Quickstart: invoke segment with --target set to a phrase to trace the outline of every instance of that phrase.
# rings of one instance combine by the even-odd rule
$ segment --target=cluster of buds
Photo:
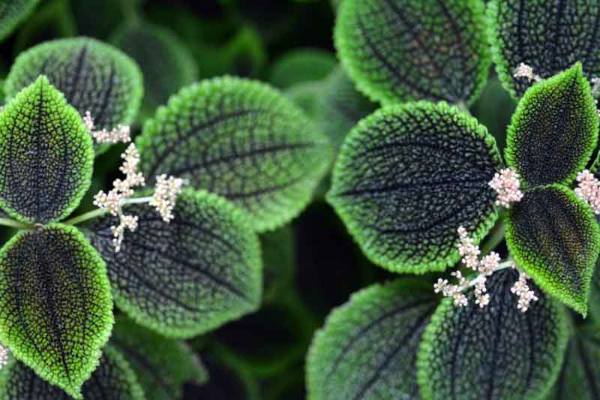
[[[0,345],[0,369],[7,365],[8,361],[9,361],[10,351],[7,347]]]
[[[526,79],[531,82],[536,82],[541,80],[541,77],[539,75],[535,74],[533,68],[527,64],[522,62],[514,69],[513,74],[513,78],[522,78]]]
[[[576,195],[585,201],[589,204],[596,214],[600,214],[600,181],[588,170],[584,170],[578,174],[576,179],[578,184],[575,190]]]
[[[181,192],[184,183],[183,179],[162,175],[158,176],[156,185],[152,198],[130,199],[134,194],[134,188],[144,186],[146,181],[142,173],[138,171],[138,165],[140,161],[140,156],[135,144],[131,143],[122,155],[124,161],[119,170],[125,175],[125,179],[116,179],[113,183],[113,188],[107,193],[103,191],[98,192],[94,198],[94,205],[114,216],[119,218],[119,224],[111,228],[116,253],[120,251],[126,230],[135,231],[138,226],[138,216],[123,213],[123,206],[132,202],[146,202],[157,209],[163,220],[168,223],[174,218],[173,213],[177,196]],[[115,143],[119,141],[130,142],[129,129],[122,128],[121,132],[113,131],[95,135],[93,129],[93,121],[88,111],[83,119],[98,143]],[[127,139],[125,140],[124,132],[127,132]]]
[[[591,80],[592,91],[592,95],[597,98],[600,97],[600,77],[593,77]]]
[[[466,267],[478,273],[475,278],[471,280],[467,280],[460,271],[455,271],[450,274],[456,279],[456,283],[450,283],[447,279],[439,278],[434,285],[434,291],[452,299],[455,306],[460,307],[468,306],[468,299],[464,292],[472,286],[475,299],[475,303],[481,308],[486,307],[490,302],[490,296],[487,290],[486,283],[488,278],[496,271],[507,267],[504,265],[500,264],[500,256],[495,252],[491,252],[487,255],[480,258],[481,251],[474,243],[472,239],[469,237],[465,228],[461,226],[458,228],[459,242],[458,248],[462,263]],[[519,280],[512,286],[511,291],[519,297],[517,308],[523,312],[527,311],[531,302],[538,300],[534,293],[527,285],[528,276],[524,273],[520,272]],[[513,263],[508,265],[514,268]]]
[[[505,168],[496,173],[493,178],[488,184],[497,194],[496,204],[506,208],[510,207],[511,203],[518,202],[522,199],[523,195],[520,189],[520,178],[517,172],[510,168]]]
[[[123,125],[118,125],[110,130],[105,129],[97,130],[95,128],[95,124],[92,116],[91,115],[90,111],[86,111],[83,120],[86,127],[90,132],[93,138],[99,143],[109,143],[113,144],[121,142],[124,143],[128,143],[131,141],[130,134],[130,127]]]

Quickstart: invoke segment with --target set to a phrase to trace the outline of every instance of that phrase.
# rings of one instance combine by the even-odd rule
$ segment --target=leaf
[[[374,100],[387,104],[415,100],[445,100],[453,103],[472,102],[485,84],[490,63],[485,23],[484,6],[482,0],[457,0],[435,1],[407,0],[345,0],[339,7],[335,30],[335,42],[341,62],[359,89]]]
[[[142,112],[143,117],[150,116],[156,107],[165,103],[169,97],[182,87],[191,83],[197,79],[197,66],[189,51],[174,34],[165,28],[147,23],[138,23],[123,26],[113,37],[113,43],[139,63],[144,79],[144,96]]]
[[[563,365],[557,381],[549,395],[544,400],[566,400],[570,399],[585,400],[595,400],[599,398],[600,394],[600,389],[599,385],[600,379],[600,336],[597,331],[597,325],[594,329],[581,327],[577,328],[575,334],[571,338],[567,348]]]
[[[125,357],[129,362],[143,388],[148,400],[169,400],[182,398],[183,386],[186,382],[194,381],[198,383],[204,383],[208,378],[206,371],[192,350],[185,343],[166,338],[137,325],[125,318],[117,318],[111,342]]]
[[[254,81],[230,77],[225,77],[205,81],[185,88],[170,100],[167,106],[160,109],[152,120],[145,124],[142,136],[137,141],[141,155],[141,169],[148,178],[164,173],[188,179],[191,185],[223,196],[248,212],[255,230],[263,231],[279,227],[293,218],[305,207],[329,164],[330,148],[325,137],[315,131],[314,127],[295,105],[267,85]]]
[[[374,285],[353,295],[348,303],[334,310],[328,317],[324,328],[316,333],[308,356],[307,367],[308,396],[311,400],[340,399],[420,399],[416,378],[415,363],[418,344],[431,315],[435,309],[436,303],[431,286],[417,285],[407,280],[403,280],[384,285]]]
[[[71,396],[79,397],[81,385],[87,380],[96,367],[101,354],[101,348],[109,338],[113,323],[111,295],[104,262],[79,231],[73,227],[55,224],[33,231],[21,231],[0,250],[0,342],[9,347],[14,356],[29,366],[43,379],[63,389]]]
[[[110,129],[120,124],[129,125],[133,122],[138,111],[142,97],[142,76],[136,63],[124,54],[112,46],[90,38],[79,37],[49,41],[33,47],[18,56],[9,74],[6,83],[6,93],[9,98],[16,96],[19,91],[37,79],[38,75],[46,75],[51,83],[64,94],[68,102],[79,111],[82,116],[89,110],[98,129]]]
[[[315,48],[297,48],[286,53],[275,61],[271,69],[269,81],[276,87],[284,88],[288,88],[300,83],[323,80],[336,66],[336,62],[335,55],[329,52]]]
[[[165,223],[155,209],[146,204],[125,206],[124,212],[138,216],[138,228],[133,232],[126,232],[120,253],[115,252],[111,227],[119,224],[116,218],[109,215],[98,220],[90,226],[90,239],[106,261],[116,305],[137,322],[164,335],[172,337],[191,337],[206,332],[256,309],[260,302],[262,276],[259,243],[249,224],[247,216],[219,197],[203,192],[185,191],[177,200],[173,221]]]
[[[522,200],[511,208],[506,222],[506,240],[510,251],[518,266],[527,272],[543,290],[557,298],[581,314],[586,316],[591,279],[600,250],[600,228],[590,207],[569,189],[558,185],[554,185],[544,188],[539,188],[526,192]]]
[[[534,186],[555,183],[569,184],[586,165],[598,141],[598,115],[589,84],[583,75],[580,63],[566,71],[534,86],[527,91],[518,105],[508,129],[506,155],[507,164],[516,169],[527,185]]]
[[[131,368],[120,353],[110,345],[105,348],[99,364],[95,371],[82,387],[83,398],[87,400],[145,400],[144,394]],[[73,398],[59,388],[48,383],[36,375],[34,371],[19,361],[13,359],[2,374],[0,390],[0,398],[7,400],[11,399],[28,400],[68,400]]]
[[[296,267],[295,252],[295,237],[293,229],[289,224],[272,232],[267,232],[260,237],[261,243],[261,251],[264,268],[264,285],[263,304],[275,302],[282,296],[289,294],[290,288],[293,284]]]
[[[452,304],[452,299],[445,299],[435,312],[429,325],[425,330],[417,358],[418,380],[423,400],[447,399],[476,400],[494,399],[519,400],[536,400],[543,397],[557,377],[562,361],[568,333],[566,318],[563,310],[536,287],[532,288],[540,300],[532,303],[528,311],[523,313],[517,309],[517,296],[509,290],[518,278],[518,272],[509,268],[495,273],[486,282],[491,301],[485,308],[479,308],[469,292],[470,301],[467,307],[457,307]]]
[[[0,5],[0,41],[4,39],[13,32],[16,27],[28,17],[35,8],[39,1],[40,0],[4,0]]]
[[[350,133],[341,149],[334,171],[332,187],[328,195],[328,199],[366,255],[372,262],[392,271],[419,273],[443,269],[459,261],[457,228],[462,225],[479,240],[489,231],[497,217],[494,205],[496,194],[488,185],[501,163],[494,140],[474,118],[444,103],[436,104],[422,102],[398,106],[389,106],[362,120]]]
[[[55,89],[43,75],[16,96],[4,109],[0,116],[0,205],[13,217],[25,222],[32,222],[46,223],[64,218],[74,210],[90,185],[94,156],[91,136],[85,127],[79,114],[67,104],[62,94]]]
[[[600,31],[598,25],[600,18],[600,6],[596,0],[554,1],[534,0],[530,1],[512,0],[491,0],[488,5],[489,24],[493,58],[497,72],[505,88],[515,97],[520,97],[533,82],[525,78],[514,78],[513,73],[519,64],[524,63],[532,67],[535,73],[543,78],[548,78],[570,67],[578,61],[582,63],[587,77],[591,78],[600,74]]]

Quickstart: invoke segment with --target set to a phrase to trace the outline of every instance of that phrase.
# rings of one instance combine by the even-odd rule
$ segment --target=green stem
[[[67,220],[64,223],[68,225],[75,225],[80,224],[87,221],[104,215],[108,212],[104,209],[98,208]],[[148,203],[153,197],[140,197],[138,198],[134,198],[126,199],[121,202],[121,206],[133,204],[139,204]]]
[[[504,240],[505,232],[505,227],[504,223],[500,220],[494,227],[491,234],[486,241],[482,244],[481,248],[482,254],[489,254],[493,250]]]
[[[34,227],[33,225],[29,224],[22,223],[8,218],[0,218],[0,225],[19,229],[33,229]]]

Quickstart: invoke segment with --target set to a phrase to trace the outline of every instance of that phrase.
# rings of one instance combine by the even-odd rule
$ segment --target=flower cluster
[[[479,257],[481,252],[468,235],[466,229],[462,226],[458,228],[459,242],[458,248],[462,263],[466,267],[478,273],[477,276],[470,281],[465,278],[460,271],[455,271],[450,274],[456,279],[456,283],[452,284],[447,279],[439,278],[434,285],[434,289],[435,293],[442,293],[443,296],[452,298],[455,306],[462,307],[468,305],[468,299],[464,293],[467,289],[472,287],[475,298],[475,303],[481,308],[486,307],[490,302],[490,296],[487,290],[486,283],[488,278],[496,271],[509,267],[515,268],[513,263],[500,263],[500,256],[495,252],[491,252],[487,255],[481,258]],[[533,291],[528,286],[526,281],[530,278],[524,273],[520,271],[519,280],[511,287],[511,292],[519,296],[517,308],[523,312],[527,311],[531,302],[538,300]]]
[[[522,200],[523,194],[520,190],[520,185],[519,176],[517,172],[509,168],[505,168],[496,173],[493,178],[488,184],[491,188],[495,190],[497,194],[496,204],[506,208],[510,207],[510,204]]]
[[[158,176],[156,180],[155,190],[151,200],[150,205],[156,208],[165,222],[170,222],[174,217],[172,213],[173,208],[174,208],[177,195],[181,192],[184,182],[182,178],[169,177],[163,173],[162,175]]]
[[[578,174],[576,179],[579,185],[575,189],[576,195],[588,203],[592,208],[596,214],[600,214],[600,181],[588,170],[584,170]]]
[[[130,134],[130,127],[123,125],[118,125],[110,130],[103,129],[99,130],[95,130],[95,126],[93,118],[91,115],[90,111],[86,111],[86,112],[83,118],[85,125],[90,132],[94,139],[99,143],[110,143],[112,144],[121,142],[124,143],[128,143],[131,141]]]
[[[533,68],[527,64],[524,63],[520,63],[514,70],[512,75],[516,78],[524,78],[532,82],[536,82],[541,80],[541,77],[539,75],[535,74]]]
[[[8,363],[10,354],[10,350],[8,348],[1,345],[0,346],[0,369],[2,369]]]

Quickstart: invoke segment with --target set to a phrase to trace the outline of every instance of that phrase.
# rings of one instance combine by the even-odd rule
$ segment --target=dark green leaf
[[[191,349],[184,343],[172,339],[168,339],[133,323],[131,320],[122,317],[117,319],[111,340],[112,344],[118,348],[130,364],[143,388],[148,400],[166,400],[181,399],[183,386],[187,382],[203,383],[208,379],[206,371]]]
[[[144,95],[142,115],[149,116],[157,106],[164,104],[168,98],[182,87],[195,81],[197,77],[197,66],[189,51],[172,32],[158,26],[144,23],[127,25],[116,33],[112,42],[139,63],[144,79]]]
[[[275,86],[282,88],[287,88],[300,83],[324,79],[336,66],[336,59],[334,54],[323,50],[310,48],[295,49],[285,54],[275,61],[271,70],[269,81]]]
[[[142,97],[142,78],[138,66],[130,58],[110,45],[88,38],[69,38],[42,43],[20,54],[12,68],[6,82],[6,93],[9,98],[14,96],[23,88],[36,80],[39,75],[46,75],[51,83],[64,94],[68,102],[78,110],[82,116],[89,110],[97,127],[110,129],[120,124],[128,125],[132,123],[138,111]]]
[[[131,368],[120,353],[111,346],[107,346],[104,351],[99,364],[91,376],[82,387],[82,395],[85,400],[142,400],[146,398]],[[7,400],[69,400],[73,398],[58,387],[52,385],[42,379],[31,369],[21,362],[13,360],[2,373],[0,389],[0,399]]]
[[[340,5],[335,31],[335,41],[339,56],[344,66],[361,91],[376,100],[387,104],[410,100],[444,100],[455,103],[470,102],[475,99],[486,81],[490,62],[485,23],[484,6],[482,0],[457,0],[433,1],[411,0],[346,0]]]
[[[348,303],[334,310],[327,319],[325,327],[316,333],[307,361],[307,373],[309,397],[311,400],[364,399],[392,399],[419,400],[415,363],[419,341],[432,313],[435,309],[436,303],[431,286],[412,283],[408,281],[397,281],[384,286],[376,285],[354,294]]]
[[[145,124],[143,135],[137,141],[141,154],[141,167],[147,177],[153,177],[164,173],[188,179],[192,186],[222,195],[248,212],[256,229],[262,231],[278,227],[296,216],[310,200],[312,193],[329,165],[330,147],[325,137],[317,132],[312,124],[297,107],[275,90],[259,82],[231,77],[225,77],[206,81],[185,88],[170,100],[167,106],[159,110],[154,118]]]
[[[520,63],[524,63],[532,67],[535,73],[543,78],[548,78],[570,67],[578,60],[583,63],[585,73],[590,78],[600,74],[600,4],[595,0],[550,1],[544,0],[492,0],[489,5],[489,19],[491,26],[491,33],[492,52],[498,74],[505,87],[514,96],[521,96],[532,83],[527,78],[513,78],[514,71]]]
[[[79,114],[67,104],[64,97],[42,76],[21,92],[8,104],[0,115],[0,205],[13,217],[26,222],[47,222],[61,219],[74,210],[90,185],[94,156],[91,136],[85,127]]]
[[[289,224],[274,231],[260,235],[264,269],[264,289],[263,302],[270,302],[277,299],[280,296],[289,293],[290,288],[293,284],[295,269],[295,238],[293,230]]]
[[[597,330],[597,325],[585,328],[583,327],[576,328],[576,332],[571,338],[567,347],[565,358],[559,377],[550,394],[545,400],[568,400],[572,399],[583,400],[596,400],[600,398],[600,335]]]
[[[527,185],[534,186],[555,183],[570,183],[587,164],[598,140],[598,115],[589,84],[583,75],[580,63],[554,77],[539,83],[526,92],[517,107],[508,130],[507,137],[506,159],[509,166],[515,168]]]
[[[120,252],[116,253],[112,241],[111,226],[118,224],[115,217],[107,216],[100,219],[91,226],[90,239],[106,261],[116,304],[139,323],[165,335],[176,337],[191,337],[215,328],[229,321],[256,309],[260,303],[261,289],[261,263],[258,239],[251,229],[247,216],[219,197],[203,192],[186,191],[178,198],[173,220],[168,224],[164,222],[154,208],[147,205],[130,205],[124,210],[139,217],[137,230],[126,233]]]
[[[509,268],[495,273],[486,282],[491,301],[485,308],[480,308],[469,293],[470,303],[465,307],[455,307],[450,299],[444,300],[434,314],[431,322],[424,332],[417,360],[419,385],[424,400],[450,399],[473,400],[533,400],[541,398],[549,389],[559,373],[567,340],[568,330],[564,310],[536,287],[532,288],[540,300],[531,304],[529,310],[524,313],[517,309],[517,296],[509,290],[518,278],[518,272]]]
[[[582,314],[586,315],[591,280],[600,249],[600,228],[590,207],[580,199],[568,188],[557,185],[527,191],[522,200],[512,207],[507,218],[506,240],[511,253],[519,267],[523,269],[547,292]]]
[[[334,170],[332,187],[328,198],[366,255],[375,263],[393,271],[422,273],[433,270],[440,270],[459,261],[457,228],[462,225],[479,240],[489,231],[497,217],[494,205],[496,194],[488,185],[500,165],[500,158],[494,140],[475,119],[455,108],[442,103],[437,105],[423,102],[399,106],[387,107],[362,120],[347,138],[341,150]]]
[[[72,227],[55,224],[37,230],[20,232],[3,247],[0,253],[0,342],[9,347],[15,357],[31,367],[40,377],[61,388],[74,397],[79,395],[81,386],[96,367],[101,354],[101,349],[109,337],[113,323],[111,295],[104,262],[79,231]]]
[[[5,39],[34,9],[40,0],[4,0],[0,2],[0,40]]]

